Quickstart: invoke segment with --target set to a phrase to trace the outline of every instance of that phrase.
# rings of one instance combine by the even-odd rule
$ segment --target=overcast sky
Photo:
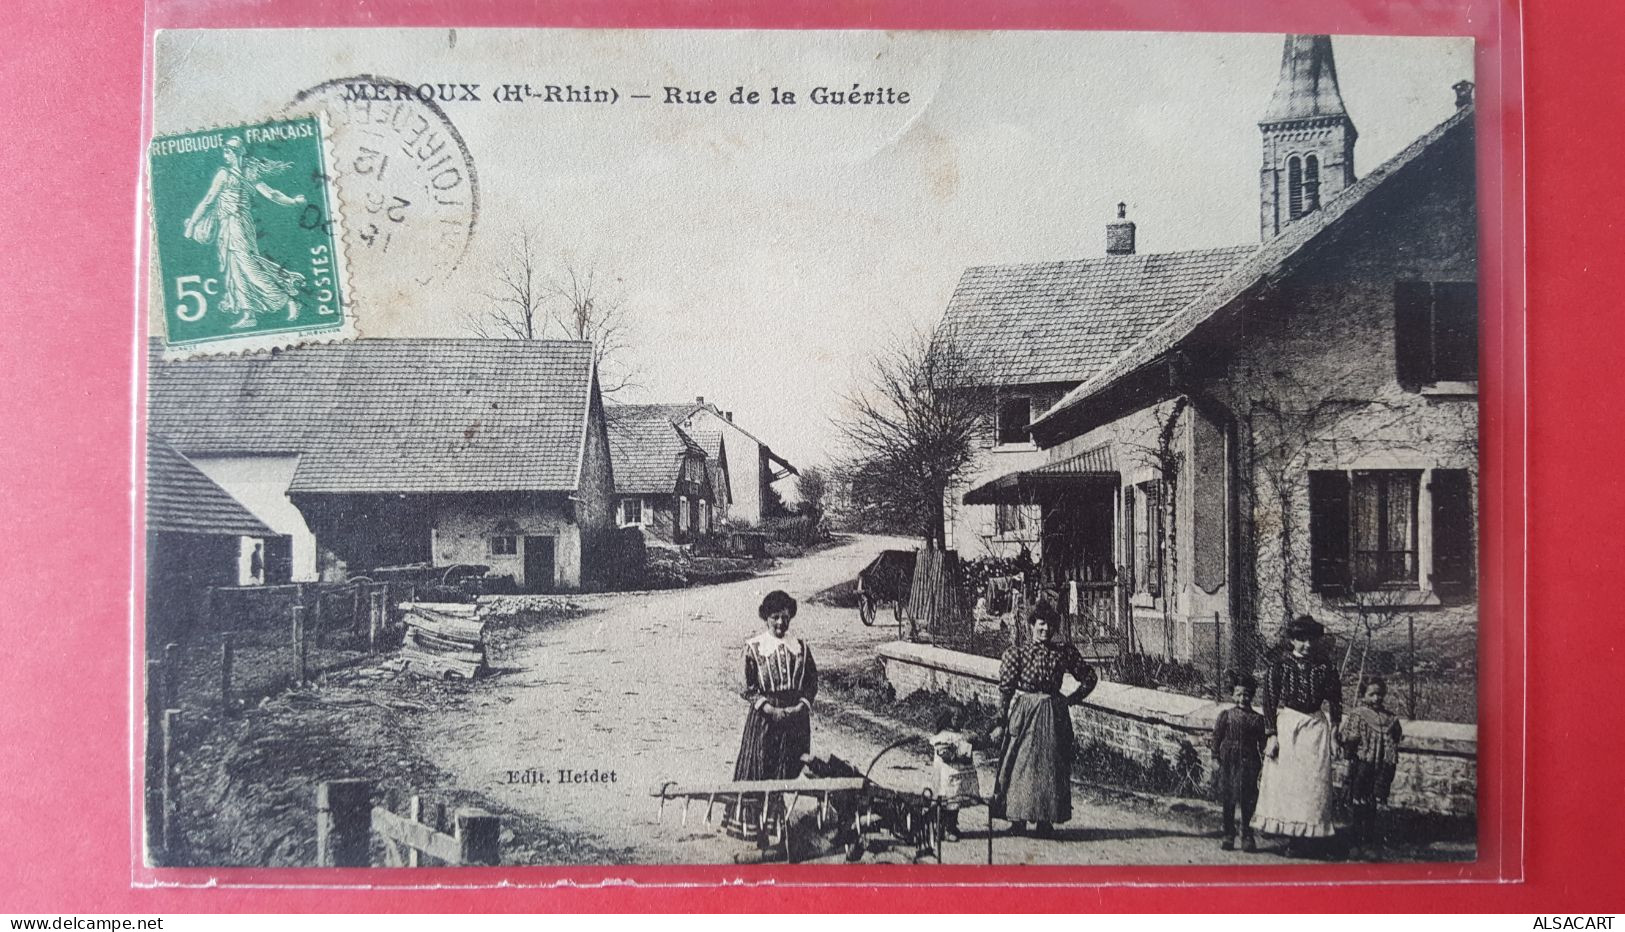
[[[821,463],[835,438],[831,423],[869,348],[911,328],[932,326],[966,266],[1090,257],[1104,253],[1104,228],[1120,199],[1137,225],[1140,253],[1244,244],[1258,239],[1259,118],[1279,73],[1283,36],[1122,33],[802,33],[386,30],[377,31],[165,33],[157,44],[154,121],[158,133],[256,121],[281,112],[300,91],[336,78],[372,73],[412,83],[479,83],[482,102],[447,103],[443,111],[463,137],[478,176],[481,206],[471,241],[457,269],[419,286],[412,279],[439,260],[402,245],[388,255],[349,244],[363,332],[369,336],[461,336],[519,225],[535,227],[543,261],[596,267],[626,304],[642,390],[629,400],[679,401],[704,394],[799,466]],[[1470,40],[1338,36],[1333,42],[1341,89],[1359,134],[1355,168],[1362,175],[1454,111],[1451,83],[1473,76]],[[497,83],[522,82],[615,87],[623,98],[615,105],[501,104],[488,100]],[[664,85],[729,92],[735,87],[793,89],[797,107],[659,104]],[[817,85],[848,88],[854,83],[909,91],[907,106],[814,107],[805,94]],[[352,231],[366,207],[352,203],[340,178]],[[353,145],[339,125],[335,145]]]

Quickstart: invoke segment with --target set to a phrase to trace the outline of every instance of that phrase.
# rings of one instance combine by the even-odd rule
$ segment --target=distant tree
[[[635,384],[635,373],[628,363],[628,313],[622,296],[610,289],[596,268],[563,260],[555,271],[549,271],[540,258],[540,241],[535,229],[526,225],[514,232],[507,251],[492,266],[493,287],[481,293],[487,305],[467,318],[466,327],[472,335],[485,339],[538,340],[552,338],[592,342],[601,391],[608,400]]]
[[[826,476],[819,467],[808,467],[800,472],[797,481],[797,493],[801,501],[800,506],[801,512],[816,526],[824,517],[826,496],[828,491]]]
[[[772,484],[764,485],[764,498],[762,506],[763,516],[769,518],[780,518],[792,516],[792,512],[785,502],[780,492]]]
[[[627,315],[623,298],[605,288],[595,268],[565,263],[560,272],[549,280],[545,290],[553,305],[553,319],[567,339],[587,341],[593,344],[601,391],[606,398],[611,398],[635,384],[634,374],[627,366]]]
[[[946,495],[968,478],[977,461],[979,433],[984,430],[992,407],[992,383],[974,356],[965,350],[952,331],[939,330],[935,335],[917,334],[878,352],[870,362],[868,379],[847,398],[847,412],[836,424],[847,444],[850,459],[842,468],[851,485],[855,507],[906,522],[927,542],[946,548]]]
[[[543,305],[546,295],[545,281],[537,254],[537,235],[533,228],[526,226],[519,229],[512,238],[507,252],[493,264],[492,273],[495,283],[491,289],[480,293],[488,305],[468,318],[467,328],[474,336],[484,339],[510,339],[533,340],[544,339],[548,320]]]

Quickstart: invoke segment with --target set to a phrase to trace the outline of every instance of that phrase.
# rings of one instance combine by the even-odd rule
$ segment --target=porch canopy
[[[1084,484],[1109,483],[1115,486],[1120,478],[1110,446],[1103,445],[1061,460],[1025,470],[1011,472],[972,488],[964,497],[964,503],[973,505],[1006,504],[1028,504],[1038,501],[1048,493],[1064,492]]]

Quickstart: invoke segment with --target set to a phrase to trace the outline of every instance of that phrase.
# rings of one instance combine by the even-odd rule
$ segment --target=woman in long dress
[[[743,650],[744,688],[741,695],[749,704],[734,772],[735,781],[794,779],[802,772],[802,757],[810,752],[810,710],[819,682],[813,654],[803,639],[788,637],[789,626],[797,611],[796,599],[777,589],[766,596],[759,607],[759,615],[766,624],[766,631],[748,640]],[[776,812],[761,813],[759,800],[752,805],[742,802],[729,817],[729,827],[739,833],[768,833]]]
[[[1330,817],[1332,798],[1332,769],[1341,714],[1341,684],[1336,670],[1330,663],[1312,658],[1313,643],[1324,634],[1324,627],[1306,614],[1288,624],[1286,634],[1291,649],[1274,658],[1266,675],[1263,708],[1268,734],[1253,825],[1260,832],[1286,837],[1289,853],[1295,840],[1330,837],[1335,830]]]
[[[241,139],[232,136],[224,145],[225,165],[216,172],[209,189],[185,223],[183,233],[195,242],[215,245],[221,273],[220,309],[242,315],[232,326],[233,330],[253,326],[256,314],[287,310],[289,321],[297,318],[299,308],[295,296],[306,280],[302,274],[286,269],[260,253],[251,207],[252,191],[281,206],[298,206],[306,203],[303,195],[289,196],[260,180],[287,169],[291,163],[243,156]]]
[[[1003,701],[1001,754],[990,815],[1012,821],[1012,832],[1024,833],[1028,821],[1035,822],[1039,837],[1052,835],[1054,823],[1068,821],[1071,816],[1071,773],[1075,742],[1068,707],[1081,701],[1094,689],[1098,677],[1074,646],[1050,641],[1060,621],[1054,607],[1042,602],[1032,612],[1029,638],[1012,646],[1004,653],[1000,670],[1000,690]],[[1069,672],[1081,686],[1068,697],[1061,694],[1063,676]]]

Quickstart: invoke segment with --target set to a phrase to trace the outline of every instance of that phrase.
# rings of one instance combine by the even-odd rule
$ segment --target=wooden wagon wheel
[[[875,625],[877,612],[875,601],[868,593],[860,593],[858,607],[860,619],[865,626],[871,627]]]

